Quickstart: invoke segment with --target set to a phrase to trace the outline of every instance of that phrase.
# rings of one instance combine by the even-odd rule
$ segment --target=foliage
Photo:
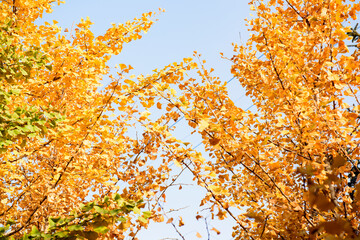
[[[138,207],[143,206],[142,201],[135,202],[123,200],[119,194],[115,194],[112,198],[106,197],[99,203],[91,202],[81,206],[79,211],[73,211],[68,216],[62,217],[48,217],[48,225],[45,231],[41,232],[36,226],[32,226],[31,232],[20,238],[21,240],[36,239],[40,240],[47,239],[96,239],[100,236],[106,234],[109,230],[108,225],[113,225],[118,223],[120,228],[125,228],[129,223],[123,214],[127,214],[133,211],[137,213],[142,213]],[[3,237],[7,235],[6,231],[8,231],[15,222],[9,219],[5,227],[0,228],[0,239],[14,239],[11,237]],[[143,222],[147,221],[146,219],[150,217],[151,212],[145,210],[140,217],[139,215],[139,220]]]
[[[0,89],[0,150],[5,152],[7,147],[17,139],[22,139],[22,145],[26,144],[26,139],[37,136],[40,132],[44,133],[49,126],[55,126],[57,122],[61,120],[61,116],[55,111],[49,109],[45,112],[22,103],[13,103],[15,98],[22,93],[21,83],[25,81],[31,77],[32,72],[44,67],[50,68],[52,66],[46,65],[47,59],[45,55],[40,52],[38,48],[31,48],[27,50],[22,49],[22,45],[19,46],[17,41],[19,40],[16,35],[16,30],[12,28],[12,21],[6,21],[0,27],[0,44],[1,48],[0,57],[1,62],[0,71],[1,88]]]
[[[352,40],[357,44],[359,39],[354,30],[346,27],[360,10],[360,3],[337,0],[289,0],[249,1],[256,16],[247,21],[252,36],[244,47],[234,44],[235,55],[231,58],[233,75],[242,85],[256,108],[254,112],[240,108],[229,98],[226,85],[205,68],[199,54],[194,55],[200,59],[197,64],[190,57],[145,76],[127,77],[131,67],[120,63],[115,77],[106,63],[112,56],[120,53],[124,44],[137,39],[153,25],[153,13],[145,13],[139,18],[124,24],[114,24],[102,35],[96,37],[91,31],[91,19],[82,20],[73,31],[63,30],[54,23],[38,26],[33,23],[45,11],[51,12],[51,0],[2,2],[0,8],[2,16],[12,20],[12,27],[18,29],[15,35],[22,47],[15,47],[5,42],[12,36],[1,37],[2,44],[20,56],[11,58],[16,64],[12,70],[5,70],[11,84],[21,80],[21,92],[9,101],[2,103],[12,110],[23,102],[35,109],[55,110],[61,114],[61,121],[40,131],[41,136],[22,146],[15,136],[29,136],[35,129],[6,135],[7,150],[1,154],[0,183],[0,223],[5,227],[9,218],[15,221],[3,236],[18,238],[26,235],[57,234],[67,233],[89,238],[82,228],[86,221],[82,211],[68,215],[74,208],[92,198],[97,202],[118,191],[119,197],[137,202],[144,198],[153,222],[164,221],[161,204],[166,198],[166,192],[184,171],[192,173],[196,183],[208,192],[201,201],[201,208],[209,209],[213,218],[223,219],[230,218],[235,222],[233,239],[359,239],[360,186],[358,182],[359,171],[359,119],[360,103],[358,99],[360,72],[358,47],[351,53],[345,42]],[[98,210],[104,206],[89,202],[86,206],[93,209],[90,217],[102,216],[105,223],[99,231],[109,231],[101,238],[123,239],[127,236],[135,239],[137,232],[148,224],[145,218],[132,219],[127,210],[141,213],[135,207],[119,211],[120,216],[128,219],[128,228],[115,223],[110,215],[115,206],[105,205],[111,209]],[[201,135],[205,150],[210,157],[205,158],[193,146],[174,137],[174,122],[185,118],[189,128]],[[59,216],[66,225],[63,229],[47,216]],[[26,61],[42,62],[38,68],[27,68]],[[6,124],[23,127],[13,116]],[[31,126],[38,126],[43,118],[36,115]],[[175,174],[173,163],[182,169],[179,174]],[[203,209],[199,208],[196,218],[203,218]],[[21,69],[31,72],[25,80]],[[141,133],[132,138],[131,130]],[[58,114],[44,119],[60,118]],[[172,218],[167,220],[176,228]],[[179,226],[185,224],[180,217]]]
[[[252,204],[245,216],[253,218],[247,229],[245,224],[241,235],[265,238],[299,239],[303,238],[324,239],[359,239],[358,192],[359,187],[357,177],[359,173],[358,128],[359,124],[358,111],[359,70],[358,49],[351,53],[345,44],[351,29],[344,27],[350,19],[356,20],[356,14],[360,9],[359,3],[348,3],[344,1],[270,1],[266,3],[251,2],[258,16],[249,22],[250,29],[254,32],[248,43],[249,47],[235,46],[236,55],[232,58],[234,64],[232,70],[246,89],[248,95],[252,97],[258,110],[253,119],[242,122],[248,128],[249,140],[243,141],[251,150],[241,151],[242,162],[258,169],[252,174],[259,174],[246,186],[258,191],[252,196],[253,189],[247,194],[257,202]],[[256,59],[251,46],[256,47],[257,51],[264,54],[264,59]]]
[[[109,55],[120,53],[123,43],[140,38],[140,30],[146,31],[151,25],[150,14],[144,14],[141,18],[123,25],[114,26],[94,43],[101,51],[91,50],[86,41],[93,41],[89,28],[91,22],[87,20],[80,23],[72,42],[59,35],[62,30],[55,25],[36,26],[33,22],[45,11],[51,12],[51,1],[1,1],[0,42],[0,81],[0,138],[1,158],[0,179],[0,219],[2,239],[62,239],[81,238],[94,239],[108,231],[107,224],[119,230],[108,232],[109,236],[122,237],[121,232],[126,231],[131,220],[130,211],[141,216],[135,220],[139,222],[139,226],[146,224],[151,212],[146,211],[142,214],[138,207],[145,207],[141,202],[141,194],[137,193],[131,196],[125,195],[126,201],[118,193],[113,200],[108,197],[117,190],[112,189],[119,180],[116,176],[120,165],[118,154],[126,154],[126,145],[118,148],[114,139],[120,140],[113,131],[121,126],[106,119],[105,112],[110,108],[115,87],[112,85],[101,94],[99,89],[101,77],[109,71],[105,63],[110,59]],[[111,148],[117,148],[120,153],[114,153],[113,158],[109,160]],[[80,211],[76,210],[80,202],[86,204]],[[94,197],[94,201],[87,203],[86,197]],[[48,216],[59,216],[52,219]],[[101,127],[97,127],[101,121]]]
[[[247,22],[252,34],[246,46],[235,45],[234,50],[236,54],[230,59],[233,63],[232,72],[238,79],[257,108],[256,113],[246,112],[232,104],[224,105],[220,101],[209,104],[209,125],[204,134],[209,143],[207,147],[216,157],[216,163],[211,169],[217,176],[224,192],[218,198],[222,206],[226,204],[246,211],[236,217],[237,224],[233,238],[241,239],[359,239],[359,203],[358,199],[359,149],[359,103],[358,99],[359,83],[359,50],[350,53],[344,41],[352,39],[347,36],[351,29],[342,26],[349,25],[348,19],[356,20],[356,14],[360,9],[359,3],[348,3],[344,1],[271,1],[249,1],[257,16]],[[209,99],[210,95],[204,94],[204,99]],[[220,108],[224,108],[227,112],[222,112]],[[221,211],[226,211],[225,207],[221,207]]]

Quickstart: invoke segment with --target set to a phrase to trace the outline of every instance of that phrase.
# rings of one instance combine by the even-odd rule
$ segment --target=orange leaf
[[[179,222],[179,227],[185,226],[184,225],[184,221],[183,223],[182,217],[180,217]]]
[[[214,226],[211,230],[216,232],[217,236],[218,235],[221,233],[218,229],[217,230]]]
[[[211,138],[210,140],[209,138],[210,145],[217,145],[220,141],[220,139],[215,138]]]

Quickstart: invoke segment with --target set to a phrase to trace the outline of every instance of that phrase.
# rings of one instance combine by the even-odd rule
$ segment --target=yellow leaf
[[[170,88],[170,91],[173,96],[177,95],[176,94],[176,90],[172,88]]]
[[[211,173],[207,175],[214,178],[217,177],[216,173],[214,172],[211,172]]]
[[[118,65],[122,71],[123,70],[127,68],[127,66],[126,65],[121,63],[122,64],[118,64]]]
[[[175,165],[181,168],[182,168],[182,166],[180,162],[175,159],[173,160]]]
[[[199,124],[198,127],[199,125],[199,131],[203,131],[205,129],[209,126],[209,119],[202,119]]]
[[[141,113],[141,118],[146,118],[150,115],[152,114],[148,111],[145,111]]]
[[[211,184],[208,188],[214,193],[217,194],[221,193],[222,189],[220,186],[212,185]]]

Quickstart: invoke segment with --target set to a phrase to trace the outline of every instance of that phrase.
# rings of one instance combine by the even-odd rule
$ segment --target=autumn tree
[[[151,221],[164,221],[160,203],[166,200],[166,190],[177,181],[178,175],[174,176],[173,165],[192,174],[196,183],[208,192],[200,204],[209,208],[213,218],[223,219],[230,218],[234,223],[233,239],[359,239],[359,227],[360,187],[358,183],[359,169],[359,52],[358,48],[349,49],[350,40],[358,41],[350,27],[360,8],[360,4],[341,0],[289,0],[249,1],[255,16],[247,22],[252,35],[245,46],[234,45],[235,55],[229,59],[232,63],[232,72],[244,88],[256,107],[254,111],[244,110],[236,106],[228,96],[226,84],[207,70],[200,55],[195,52],[196,61],[188,58],[155,71],[150,75],[127,76],[132,67],[119,63],[116,74],[111,74],[108,60],[121,52],[123,44],[141,38],[141,34],[148,31],[154,21],[154,13],[147,13],[125,24],[115,24],[102,35],[96,36],[92,33],[90,19],[82,20],[74,29],[62,30],[55,22],[38,26],[33,22],[45,12],[51,12],[53,0],[31,1],[0,1],[1,24],[0,107],[1,115],[0,222],[4,227],[0,232],[4,238],[48,238],[57,237],[122,239],[126,236],[135,239],[137,232]],[[189,128],[201,135],[207,157],[191,145],[174,137],[175,121],[185,118]],[[128,131],[135,128],[141,133],[133,138]],[[200,210],[196,218],[203,217]]]
[[[236,55],[231,59],[233,63],[232,72],[237,76],[249,95],[253,98],[258,111],[253,118],[241,123],[248,128],[249,140],[241,139],[241,144],[245,144],[252,149],[238,152],[242,163],[253,169],[254,181],[251,182],[247,202],[252,198],[256,203],[249,205],[246,216],[254,219],[243,226],[242,235],[256,238],[309,239],[359,239],[359,187],[358,183],[359,165],[359,144],[358,135],[359,117],[358,85],[359,73],[359,50],[349,51],[346,42],[350,30],[351,20],[356,20],[356,15],[360,8],[359,4],[343,1],[272,1],[264,2],[250,1],[258,16],[249,22],[250,29],[254,32],[246,47],[235,46]],[[264,58],[256,59],[253,49],[264,54]]]
[[[182,115],[187,121],[189,126],[202,135],[204,147],[210,158],[205,159],[201,154],[189,148],[184,152],[167,147],[177,156],[174,161],[193,174],[194,180],[209,192],[200,204],[210,206],[214,218],[231,218],[234,222],[233,239],[359,239],[359,190],[358,177],[360,172],[359,157],[359,52],[357,48],[349,50],[347,44],[358,43],[356,29],[350,29],[360,8],[360,4],[353,1],[331,1],[319,0],[309,1],[250,1],[250,6],[256,15],[247,22],[252,35],[245,46],[234,45],[235,55],[229,59],[233,64],[231,71],[245,89],[256,108],[253,112],[237,107],[228,96],[225,84],[214,76],[201,63],[197,69],[198,78],[163,78],[161,82],[153,85],[153,92],[148,91],[148,99],[152,100],[156,94],[168,102],[167,109],[177,119]]]
[[[0,207],[0,239],[66,239],[75,237],[93,239],[107,233],[112,237],[116,237],[128,228],[131,219],[128,215],[132,212],[137,215],[136,220],[145,225],[151,212],[140,211],[139,207],[143,207],[141,192],[124,193],[121,197],[114,188],[116,183],[128,177],[118,171],[122,167],[132,170],[130,165],[125,165],[119,158],[126,158],[135,142],[120,133],[126,131],[127,121],[131,116],[109,120],[107,115],[111,110],[122,73],[127,72],[130,67],[121,67],[118,79],[114,79],[103,92],[99,92],[100,80],[110,71],[106,64],[112,54],[117,54],[121,51],[123,43],[140,38],[140,31],[146,31],[152,24],[151,13],[144,14],[141,18],[125,24],[114,25],[102,36],[95,38],[89,30],[90,20],[82,20],[68,40],[60,34],[62,30],[54,24],[46,23],[42,26],[38,26],[33,22],[42,15],[44,11],[51,12],[52,1],[1,1],[0,8],[1,19],[0,24],[0,77],[1,81],[0,92],[0,146],[1,150],[0,191],[1,200]],[[109,232],[108,225],[119,229]],[[85,197],[94,197],[90,203]]]
[[[182,164],[193,173],[199,184],[209,192],[202,203],[213,204],[214,214],[221,219],[227,216],[234,219],[234,239],[359,239],[359,150],[359,49],[349,51],[347,44],[351,38],[350,20],[355,20],[360,7],[359,3],[337,0],[332,1],[320,0],[307,1],[285,0],[248,1],[256,15],[247,22],[252,35],[245,46],[234,45],[235,55],[229,59],[233,63],[231,71],[243,86],[256,107],[256,111],[246,111],[234,105],[221,82],[214,78],[204,68],[200,72],[202,85],[193,80],[182,81],[180,86],[184,86],[183,101],[174,104],[184,115],[190,126],[194,127],[202,134],[205,147],[211,158],[206,160],[184,158]]]

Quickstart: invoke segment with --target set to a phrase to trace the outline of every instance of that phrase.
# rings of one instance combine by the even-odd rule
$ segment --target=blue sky
[[[174,62],[178,62],[187,57],[191,57],[194,51],[200,52],[207,63],[207,67],[216,69],[214,74],[226,81],[232,78],[230,71],[231,63],[219,56],[222,51],[227,58],[232,56],[232,43],[245,43],[248,35],[244,19],[250,16],[248,1],[230,0],[217,1],[213,0],[184,0],[180,1],[166,0],[134,0],[130,1],[116,0],[72,0],[54,8],[54,12],[50,14],[45,14],[41,21],[50,21],[55,18],[61,27],[70,29],[83,18],[89,17],[94,24],[92,29],[96,35],[104,33],[111,23],[123,23],[136,17],[140,17],[142,13],[150,11],[158,11],[159,6],[167,11],[157,16],[158,20],[143,38],[124,46],[123,53],[111,59],[111,64],[125,63],[134,66],[133,74],[150,74],[153,69],[160,68]],[[167,193],[168,201],[165,209],[186,207],[182,214],[185,225],[178,229],[186,239],[200,239],[195,236],[198,231],[203,237],[202,239],[208,239],[204,220],[196,221],[195,212],[198,207],[200,198],[205,193],[200,187],[190,186],[185,188],[180,192],[173,189]],[[143,231],[138,234],[139,240],[182,239],[169,224],[151,224],[148,230]],[[251,101],[244,96],[244,91],[235,79],[228,84],[230,95],[237,105],[245,109],[251,106]],[[213,231],[210,239],[231,239],[231,221],[218,223],[208,220],[209,227],[214,226],[221,231],[222,235],[217,235]],[[185,173],[179,181],[192,183],[190,174]],[[179,129],[186,127],[184,123],[179,123]],[[200,140],[193,138],[194,145]]]

